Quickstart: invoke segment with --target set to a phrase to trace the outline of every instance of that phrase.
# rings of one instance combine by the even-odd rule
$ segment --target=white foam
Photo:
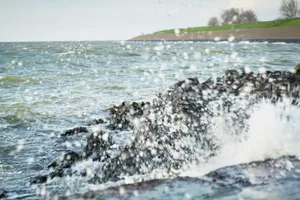
[[[288,43],[282,42],[275,42],[271,44],[283,45],[286,45]]]
[[[221,147],[218,155],[204,164],[194,166],[180,175],[184,176],[199,177],[209,172],[222,167],[251,162],[251,161],[264,160],[267,158],[277,158],[284,155],[293,155],[300,156],[300,133],[299,135],[300,125],[298,121],[300,114],[300,109],[295,106],[290,106],[290,102],[286,101],[276,105],[266,102],[261,103],[254,111],[249,121],[249,130],[238,136],[229,134],[230,128],[224,121],[220,120],[216,125],[215,130],[217,130],[215,133],[219,139]]]

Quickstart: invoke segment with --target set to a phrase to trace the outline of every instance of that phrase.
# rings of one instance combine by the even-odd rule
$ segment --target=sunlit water
[[[300,44],[295,43],[247,42],[234,43],[222,42],[73,42],[46,42],[44,43],[0,43],[0,188],[9,192],[10,197],[38,198],[34,194],[44,194],[48,191],[60,194],[72,194],[79,191],[83,192],[95,188],[104,188],[105,185],[95,186],[86,184],[78,178],[67,178],[63,181],[55,180],[45,188],[36,188],[28,185],[29,178],[38,174],[50,162],[61,154],[67,147],[80,152],[84,144],[84,139],[78,141],[72,147],[60,139],[60,135],[64,130],[81,125],[93,119],[106,116],[106,108],[123,101],[140,100],[150,100],[156,94],[163,91],[169,86],[188,77],[196,77],[203,81],[212,76],[221,76],[226,69],[235,69],[246,66],[254,71],[268,70],[272,71],[281,70],[291,71],[299,62]],[[209,163],[201,166],[195,166],[182,173],[183,176],[199,177],[220,167],[284,155],[298,155],[300,143],[297,133],[300,127],[296,120],[287,121],[281,120],[280,115],[284,113],[290,114],[299,119],[300,111],[296,108],[284,109],[279,105],[275,107],[267,103],[260,105],[259,110],[254,112],[250,120],[250,129],[244,138],[239,140],[226,136],[226,128],[221,119],[216,124],[216,134],[223,146],[219,155]],[[94,164],[87,162],[79,164],[79,168]]]

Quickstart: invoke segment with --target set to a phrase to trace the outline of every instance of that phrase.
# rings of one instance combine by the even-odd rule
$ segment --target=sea
[[[45,184],[30,185],[28,180],[46,171],[46,166],[61,155],[64,150],[82,151],[86,142],[85,136],[71,138],[66,141],[61,138],[61,134],[66,130],[83,125],[94,119],[109,117],[107,109],[124,101],[151,101],[157,94],[165,92],[171,85],[188,78],[197,78],[202,82],[211,77],[223,76],[227,69],[239,69],[243,67],[255,72],[274,71],[293,71],[296,65],[300,63],[300,42],[256,41],[140,41],[84,41],[82,42],[30,42],[0,43],[0,196],[5,199],[56,199],[65,198],[74,199],[77,194],[83,194],[92,191],[104,191],[110,187],[134,182],[134,178],[130,177],[124,182],[109,182],[99,185],[88,182],[84,177],[76,176],[57,177]],[[292,175],[259,184],[252,187],[227,188],[215,189],[215,183],[205,184],[193,180],[201,180],[204,175],[213,171],[256,161],[265,161],[269,159],[279,159],[283,156],[300,156],[300,108],[283,103],[276,105],[264,101],[251,115],[248,134],[237,140],[226,134],[226,124],[216,129],[222,148],[214,157],[204,163],[190,166],[177,175],[178,186],[172,189],[161,186],[150,190],[143,188],[134,192],[132,196],[126,196],[122,199],[293,199],[300,199],[299,186],[299,170]],[[275,170],[271,167],[263,170],[257,169],[254,176],[270,178],[270,171]],[[125,192],[122,188],[119,196],[106,194],[103,199],[121,199]],[[76,165],[82,168],[97,164],[92,161],[82,161]],[[290,171],[284,167],[284,171],[274,171],[274,177],[282,177]],[[289,115],[291,120],[285,120],[280,117],[283,113]],[[95,198],[101,199],[101,195]]]

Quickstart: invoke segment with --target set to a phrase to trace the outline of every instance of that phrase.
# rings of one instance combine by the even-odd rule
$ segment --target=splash
[[[266,100],[255,106],[251,113],[248,123],[248,131],[242,132],[238,135],[231,134],[230,131],[233,127],[222,117],[215,119],[214,130],[217,131],[213,133],[218,139],[220,147],[219,153],[214,157],[205,163],[198,165],[194,165],[186,171],[182,172],[181,176],[199,177],[209,172],[225,166],[230,166],[244,163],[248,163],[257,160],[264,160],[270,158],[277,158],[286,155],[291,155],[300,156],[300,136],[298,131],[300,126],[297,120],[300,116],[300,111],[298,107],[291,104],[289,100],[285,98],[285,101],[274,104]]]

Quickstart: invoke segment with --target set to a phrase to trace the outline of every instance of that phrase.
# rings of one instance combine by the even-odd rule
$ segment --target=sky
[[[166,29],[191,27],[196,26],[205,26],[210,17],[215,16],[219,16],[222,10],[232,7],[247,9],[253,9],[256,13],[260,21],[272,20],[279,17],[279,9],[281,0],[177,0],[0,0],[0,41],[62,41],[105,40],[126,40],[143,33],[145,34]]]

